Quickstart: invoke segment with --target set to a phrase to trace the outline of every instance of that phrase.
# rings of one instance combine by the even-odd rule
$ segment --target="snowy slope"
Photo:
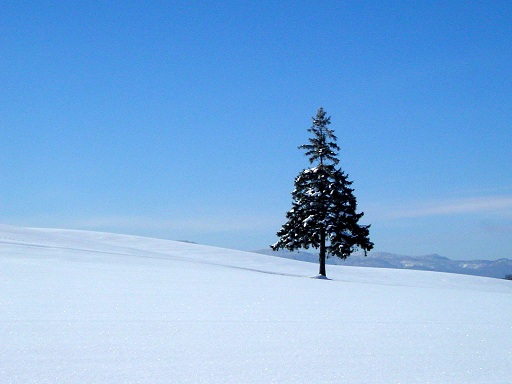
[[[0,382],[9,383],[386,383],[510,383],[512,378],[512,281],[431,272],[328,266],[329,281],[307,278],[316,273],[317,265],[282,258],[162,240],[80,231],[0,227]]]

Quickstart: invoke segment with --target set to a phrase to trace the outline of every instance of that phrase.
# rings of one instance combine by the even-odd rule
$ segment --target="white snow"
[[[421,271],[328,266],[327,273],[331,280],[313,279],[318,269],[314,264],[268,256],[170,241],[92,232],[19,228],[0,226],[0,383],[395,383],[510,383],[512,376],[512,281]]]

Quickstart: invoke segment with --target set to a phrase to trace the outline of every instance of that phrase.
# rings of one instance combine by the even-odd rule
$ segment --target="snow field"
[[[317,273],[317,265],[268,256],[163,240],[80,231],[15,228],[2,226],[0,230],[0,383],[21,383],[307,383],[508,383],[511,379],[512,355],[512,286],[511,281],[440,273],[335,266],[328,266],[329,281],[308,278]]]

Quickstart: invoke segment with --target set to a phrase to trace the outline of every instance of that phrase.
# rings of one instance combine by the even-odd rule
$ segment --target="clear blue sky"
[[[223,247],[250,250],[266,247],[277,240],[276,235],[290,207],[294,176],[310,164],[297,147],[307,141],[312,115],[323,105],[339,138],[341,166],[352,178],[364,224],[372,224],[370,235],[377,251],[417,255],[433,253],[459,259],[512,257],[512,3],[508,1],[437,1],[415,2],[387,1],[282,1],[148,1],[47,1],[3,2],[0,12],[0,222],[13,225],[90,229],[186,240]]]

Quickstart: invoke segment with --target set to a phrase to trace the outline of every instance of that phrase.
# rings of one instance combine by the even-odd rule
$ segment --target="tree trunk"
[[[325,247],[326,237],[325,231],[323,228],[321,231],[320,237],[321,236],[320,242],[319,255],[319,264],[320,266],[319,270],[319,274],[323,276],[326,276],[326,245]]]

